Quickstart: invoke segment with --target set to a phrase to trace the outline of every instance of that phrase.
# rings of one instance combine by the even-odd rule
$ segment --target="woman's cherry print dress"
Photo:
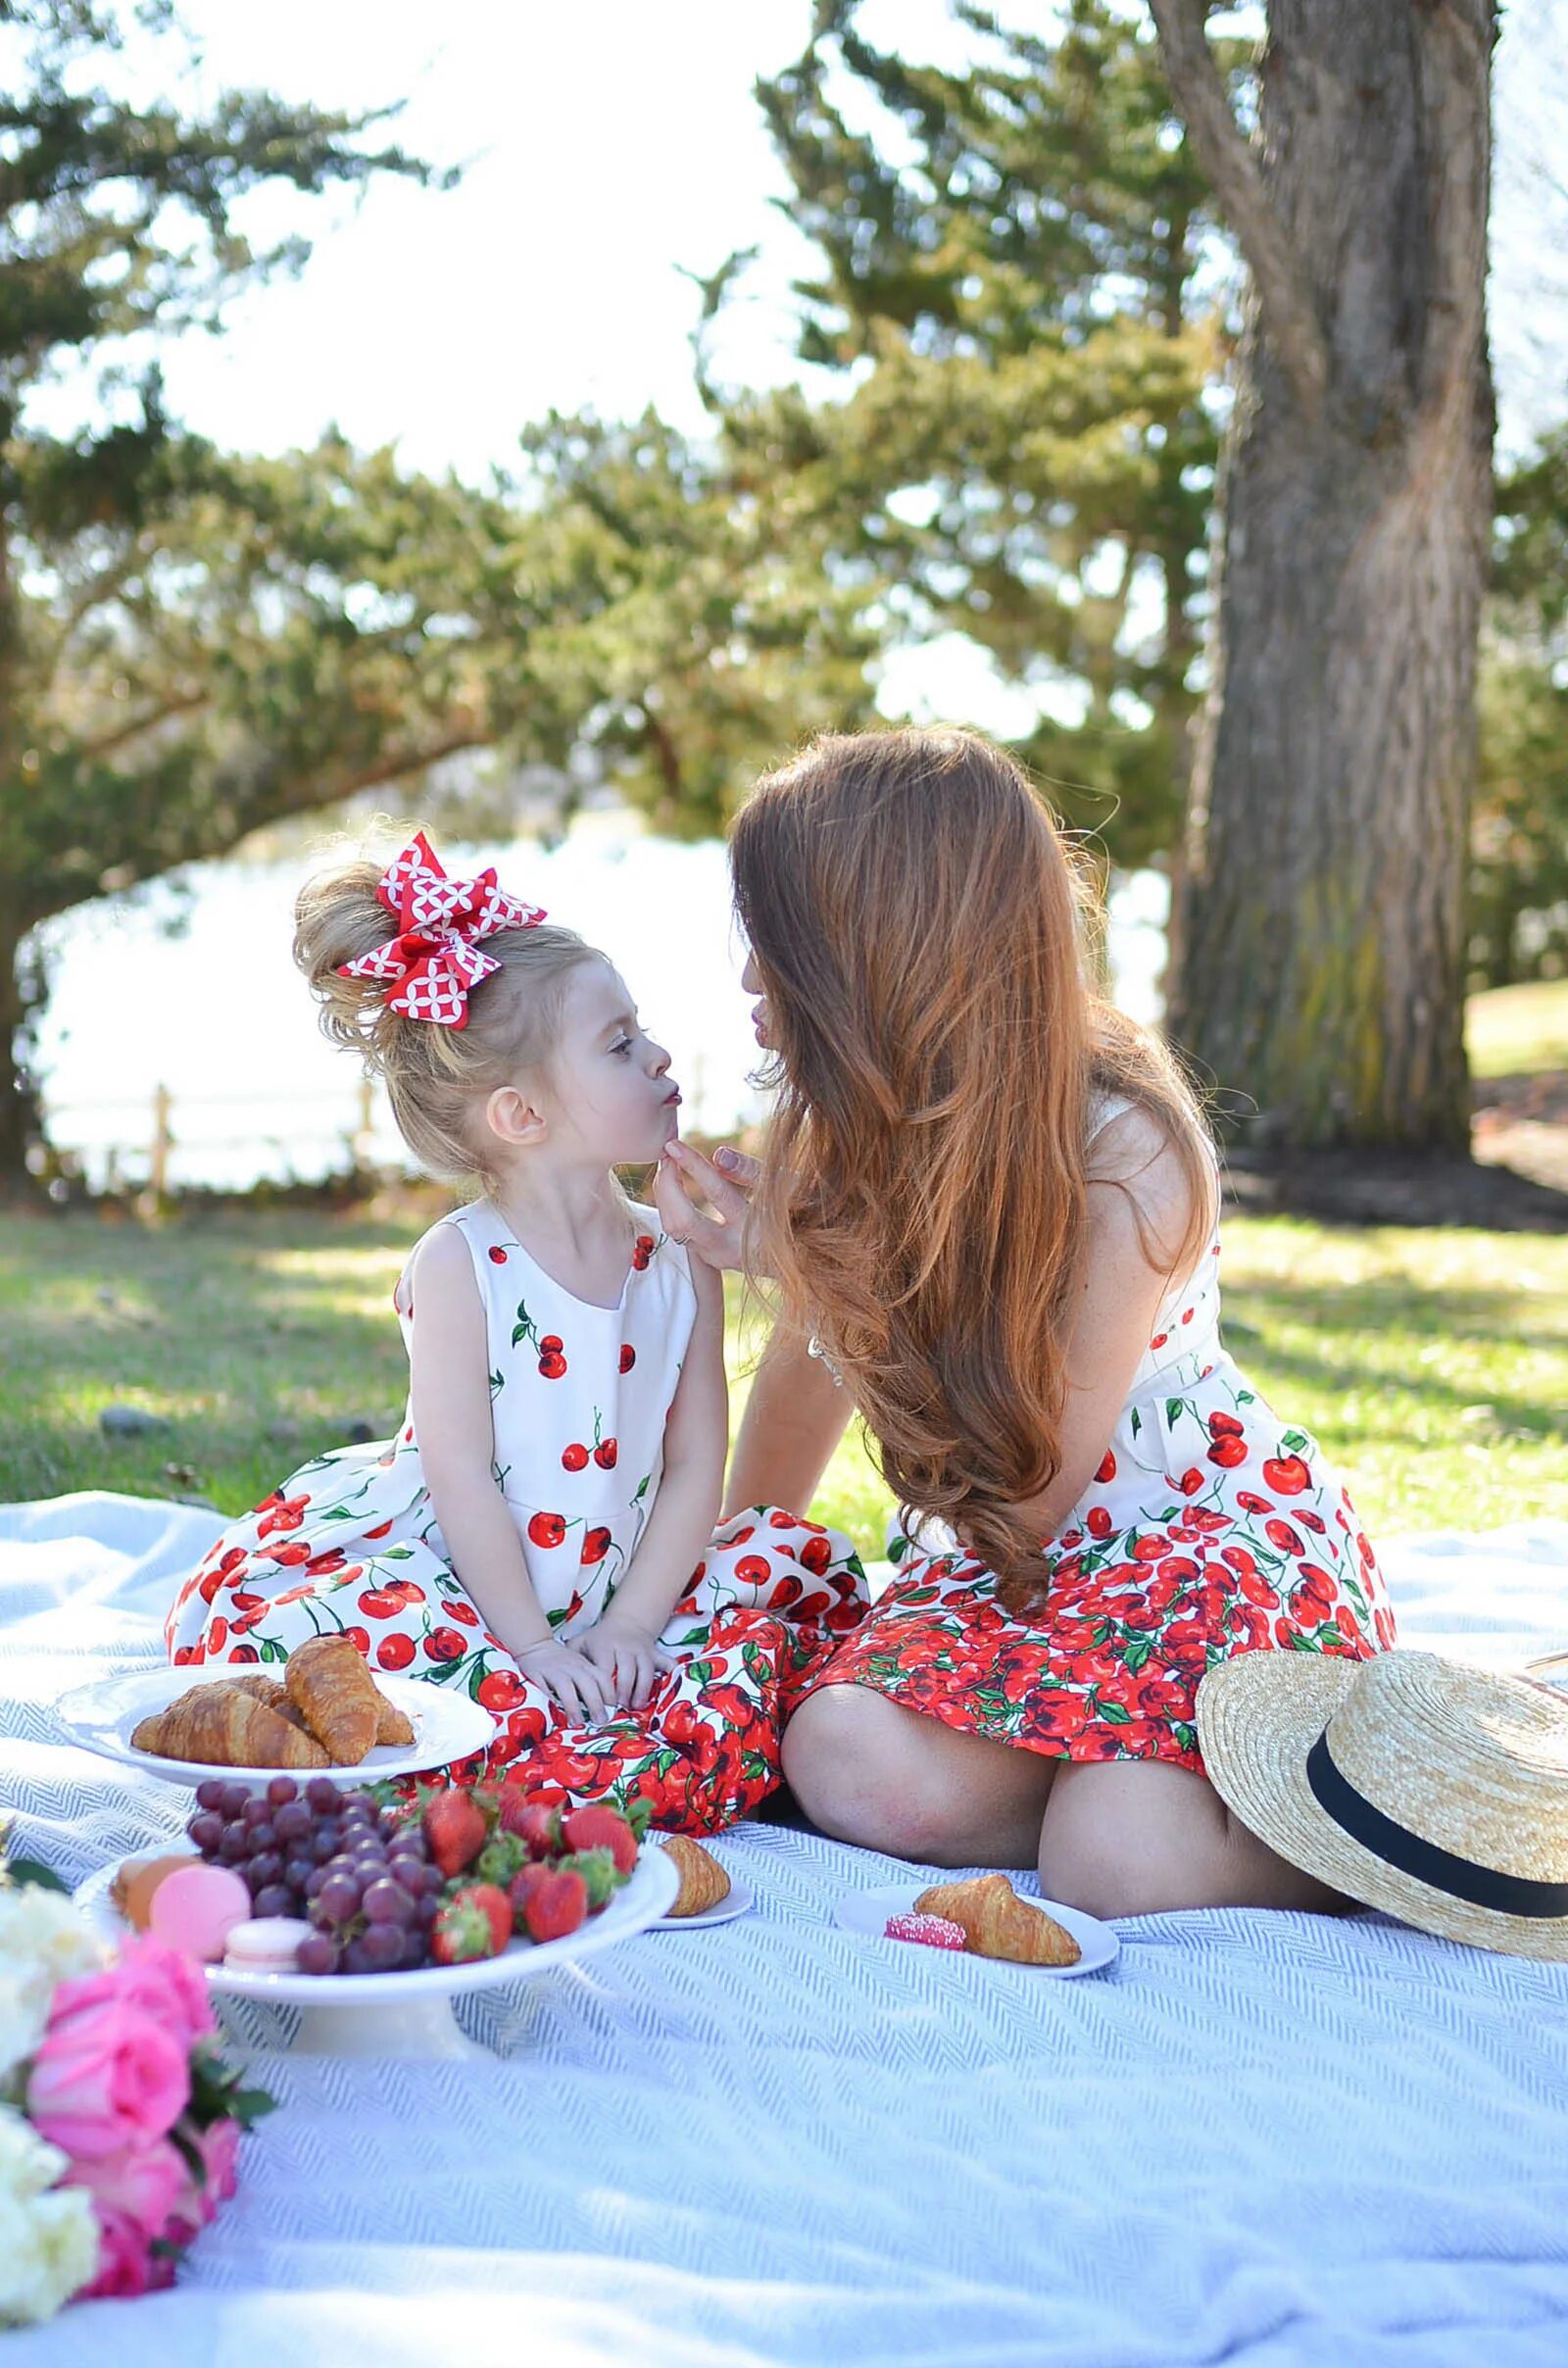
[[[1395,1643],[1395,1622],[1371,1549],[1340,1482],[1307,1433],[1282,1422],[1246,1381],[1220,1343],[1217,1230],[1198,1269],[1162,1307],[1102,1464],[1057,1538],[1047,1543],[1041,1606],[1025,1621],[1002,1606],[995,1577],[940,1525],[890,1541],[897,1576],[816,1683],[859,1683],[958,1729],[1067,1760],[1165,1759],[1201,1773],[1195,1718],[1196,1689],[1208,1667],[1240,1651],[1271,1647],[1363,1658]],[[1102,1109],[1102,1126],[1125,1104]]]
[[[316,1633],[346,1630],[376,1671],[464,1687],[501,1722],[484,1766],[546,1796],[650,1801],[656,1825],[708,1833],[752,1810],[777,1782],[781,1722],[805,1684],[865,1612],[865,1579],[848,1539],[768,1507],[731,1521],[716,1534],[662,1636],[678,1662],[643,1709],[580,1729],[498,1643],[455,1575],[425,1484],[411,1411],[394,1441],[335,1450],[304,1467],[220,1539],[179,1593],[165,1627],[174,1662],[278,1662]],[[445,1220],[467,1240],[486,1312],[496,1479],[513,1515],[538,1601],[557,1635],[570,1639],[601,1616],[635,1551],[661,1484],[663,1431],[697,1310],[686,1252],[662,1235],[654,1211],[634,1209],[639,1231],[619,1306],[606,1308],[574,1298],[531,1259],[491,1204],[479,1200]]]

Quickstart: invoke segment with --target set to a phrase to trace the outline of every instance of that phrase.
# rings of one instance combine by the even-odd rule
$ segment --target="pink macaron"
[[[229,1931],[252,1916],[252,1901],[245,1882],[230,1868],[199,1862],[169,1874],[154,1893],[149,1913],[149,1927],[158,1938],[204,1963],[221,1960]]]

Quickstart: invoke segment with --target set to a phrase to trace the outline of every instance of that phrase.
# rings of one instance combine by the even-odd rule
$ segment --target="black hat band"
[[[1325,1730],[1311,1749],[1306,1761],[1307,1782],[1318,1804],[1343,1831],[1388,1864],[1433,1888],[1486,1909],[1524,1918],[1544,1919],[1568,1917],[1568,1883],[1547,1882],[1500,1873],[1454,1854],[1411,1832],[1377,1808],[1346,1777],[1332,1758]]]

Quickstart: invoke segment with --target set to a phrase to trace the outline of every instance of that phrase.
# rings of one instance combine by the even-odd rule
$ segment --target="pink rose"
[[[204,1975],[191,1959],[148,1933],[126,1943],[115,1962],[103,1971],[65,1982],[56,1990],[51,2010],[51,2028],[86,2008],[113,2001],[130,2005],[162,2025],[187,2052],[199,2039],[211,2036],[217,2028]]]
[[[65,2184],[83,2187],[90,2193],[101,2217],[106,2209],[136,2224],[148,2239],[162,2235],[186,2187],[190,2176],[183,2156],[167,2139],[159,2139],[148,2145],[126,2147],[116,2153],[75,2162]]]
[[[168,2134],[190,2098],[187,2051],[158,2020],[122,2002],[106,2001],[81,2007],[48,2030],[31,2067],[25,2108],[40,2134],[76,2159],[106,2156]]]
[[[168,2234],[175,2243],[186,2244],[215,2218],[219,2204],[234,2195],[236,2187],[235,2165],[241,2134],[240,2125],[231,2118],[223,2118],[193,2138],[203,2161],[204,2175],[200,2182],[186,2167],[181,2188],[172,2204]]]
[[[133,2297],[172,2282],[172,2264],[151,2255],[148,2237],[133,2220],[112,2206],[98,2206],[99,2247],[97,2266],[92,2282],[77,2292],[76,2299]]]

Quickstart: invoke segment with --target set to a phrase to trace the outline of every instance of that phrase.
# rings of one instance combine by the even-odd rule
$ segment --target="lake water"
[[[325,1042],[290,952],[293,897],[321,855],[306,853],[269,863],[195,865],[128,900],[104,900],[61,916],[42,930],[56,981],[39,1047],[52,1140],[79,1153],[91,1183],[146,1178],[155,1089],[172,1096],[171,1184],[243,1188],[263,1178],[313,1180],[344,1165],[361,1118],[359,1070],[352,1057]],[[739,976],[744,957],[731,917],[725,852],[720,842],[681,845],[649,835],[629,814],[586,815],[553,850],[528,842],[442,851],[454,873],[496,862],[504,883],[601,946],[620,967],[650,1028],[670,1050],[689,1127],[717,1133],[760,1115],[762,1101],[750,1079],[759,1060]],[[1113,896],[1109,942],[1118,1002],[1141,1018],[1156,1012],[1166,886],[1155,874],[1137,874]],[[409,1165],[378,1088],[372,1098],[368,1155],[378,1165]]]

